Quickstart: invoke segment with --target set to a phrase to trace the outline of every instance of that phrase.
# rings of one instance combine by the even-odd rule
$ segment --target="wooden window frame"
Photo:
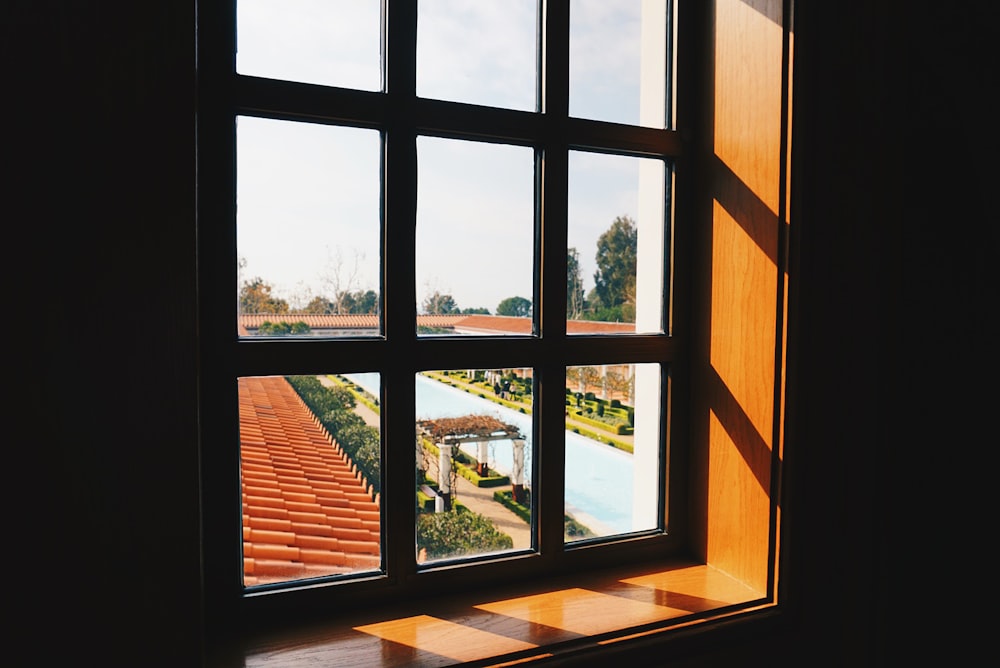
[[[234,73],[234,1],[199,5],[199,241],[204,569],[208,635],[213,641],[236,640],[244,648],[265,633],[331,618],[331,595],[340,610],[401,612],[400,602],[489,581],[492,591],[514,586],[543,588],[557,573],[574,583],[607,589],[612,565],[671,578],[693,566],[704,580],[728,566],[725,558],[712,558],[711,537],[718,516],[734,510],[730,499],[721,510],[696,499],[719,483],[685,475],[692,470],[712,477],[712,448],[690,419],[711,394],[708,375],[699,372],[697,338],[703,326],[692,303],[705,275],[715,275],[717,262],[700,268],[693,256],[701,247],[698,204],[710,189],[712,165],[682,131],[629,127],[568,117],[568,76],[543,77],[544,113],[509,111],[416,98],[412,59],[400,54],[415,53],[416,3],[389,2],[386,93],[372,93],[262,80]],[[544,147],[542,221],[566,221],[566,159],[570,149],[581,148],[663,158],[674,164],[674,212],[672,217],[670,326],[667,334],[620,337],[566,336],[565,297],[553,288],[536,297],[540,337],[443,340],[415,336],[414,235],[389,234],[384,246],[384,330],[382,338],[350,341],[239,341],[231,295],[237,267],[232,194],[235,190],[233,119],[240,114],[376,128],[386,131],[386,219],[415,221],[415,139],[420,134]],[[564,550],[562,532],[562,451],[546,445],[539,476],[547,482],[536,510],[540,529],[537,553],[419,572],[410,543],[392,539],[402,532],[393,524],[412,519],[412,499],[406,494],[385,495],[385,576],[291,587],[280,591],[245,592],[240,578],[236,377],[251,375],[380,371],[392,414],[384,417],[384,443],[413,430],[413,374],[425,369],[493,367],[533,366],[544,379],[536,395],[541,406],[562,405],[565,385],[560,378],[566,366],[602,361],[654,362],[670,366],[670,386],[665,388],[664,416],[669,428],[669,530]],[[765,577],[732,576],[732,583],[749,584],[752,595],[708,609],[635,628],[613,625],[568,648],[656,635],[664,631],[777,606],[777,480],[771,479]],[[568,72],[568,0],[547,1],[543,33],[546,72]],[[706,121],[693,119],[704,109],[701,67],[681,56],[677,74],[678,100],[688,94],[700,103],[678,107],[676,126],[704,134]],[[546,227],[540,280],[543,286],[565,285],[565,224]],[[677,53],[700,51],[711,20],[706,9],[676,0],[678,21],[697,27],[689,36],[677,33]],[[384,486],[388,490],[412,487],[410,466],[386,467]],[[783,282],[779,282],[775,363],[778,377],[783,371]],[[780,460],[780,381],[774,386],[775,437],[771,468],[776,479]],[[548,444],[561,442],[561,421],[544,421],[538,440]],[[456,599],[436,597],[435,609],[446,609]],[[414,362],[386,365],[387,356]],[[787,43],[783,44],[783,67],[788,65]]]

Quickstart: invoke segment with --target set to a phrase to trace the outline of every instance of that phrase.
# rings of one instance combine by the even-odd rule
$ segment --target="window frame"
[[[676,130],[627,126],[568,117],[569,0],[541,2],[545,19],[540,22],[542,112],[512,111],[415,97],[416,23],[416,2],[385,1],[387,42],[384,92],[357,91],[240,76],[235,69],[235,0],[217,3],[199,3],[199,258],[205,592],[211,618],[223,629],[270,627],[278,620],[308,620],[328,609],[331,595],[341,602],[367,606],[484,581],[500,585],[561,573],[583,573],[613,564],[658,562],[680,554],[686,548],[686,492],[682,472],[685,455],[685,364],[683,348],[684,316],[668,296],[688,283],[677,271],[672,255],[678,218],[668,205],[663,334],[566,335],[565,263],[568,153],[572,150],[592,150],[663,159],[674,190],[686,177],[675,170],[682,159],[682,139]],[[414,415],[414,374],[424,369],[495,368],[499,357],[509,367],[532,367],[542,380],[534,392],[540,411],[559,405],[559,418],[536,423],[538,475],[545,483],[536,498],[537,551],[451,567],[418,568],[412,542],[398,539],[412,523],[412,494],[383,494],[383,575],[245,591],[241,580],[237,377],[252,375],[381,371],[383,386],[383,462],[390,460],[386,443],[401,442],[400,457],[411,455]],[[383,336],[353,340],[258,340],[238,338],[232,288],[238,282],[235,231],[235,123],[239,114],[369,128],[383,131],[384,228],[393,227],[382,239]],[[544,226],[544,245],[536,238],[542,269],[535,285],[550,286],[534,296],[537,337],[485,337],[446,339],[416,335],[415,237],[397,232],[416,218],[416,137],[422,135],[518,144],[536,147],[538,225]],[[661,363],[661,440],[663,444],[668,533],[653,532],[564,548],[562,532],[564,454],[562,444],[565,367],[605,362]],[[412,489],[412,466],[384,466],[384,489]],[[674,1],[668,0],[667,54],[674,52]]]

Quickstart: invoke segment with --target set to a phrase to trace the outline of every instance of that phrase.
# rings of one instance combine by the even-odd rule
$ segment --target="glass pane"
[[[531,485],[533,380],[532,369],[512,369],[432,371],[416,375],[417,558],[420,563],[506,551],[532,549],[530,489]]]
[[[377,571],[381,568],[380,515],[380,442],[378,383],[366,390],[335,374],[238,378],[243,526],[243,583],[246,587],[311,578]]]
[[[659,128],[665,127],[667,91],[667,0],[570,0],[570,68],[569,113],[574,117]]]
[[[529,111],[536,111],[537,67],[537,0],[419,0],[418,8],[416,92],[421,97]]]
[[[237,118],[237,250],[239,259],[238,294],[241,336],[371,336],[380,333],[380,136],[376,131],[247,117]]]
[[[566,412],[565,510],[567,517],[566,542],[659,528],[659,495],[661,456],[660,368],[657,363],[611,364],[567,368]]]
[[[656,333],[662,331],[664,303],[664,258],[665,246],[664,163],[660,160],[571,151],[569,157],[567,280],[567,333],[574,334]]]
[[[459,334],[471,335],[532,334],[534,271],[534,154],[531,148],[425,137],[418,137],[418,171],[416,261],[418,332],[424,335]]]
[[[241,74],[283,80],[373,91],[381,90],[381,0],[237,0],[237,71]]]

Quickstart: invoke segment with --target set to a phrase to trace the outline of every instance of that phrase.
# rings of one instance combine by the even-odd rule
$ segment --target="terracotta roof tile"
[[[365,479],[283,377],[253,377],[239,379],[239,391],[243,516],[244,584],[248,586],[380,568],[380,510]]]
[[[312,330],[377,330],[379,326],[378,316],[373,314],[362,315],[350,314],[341,315],[325,314],[242,314],[239,319],[238,328],[240,336],[249,336],[265,322],[305,322]],[[446,315],[417,315],[417,325],[457,330],[462,333],[483,335],[500,334],[531,335],[531,318],[475,314],[450,314]],[[569,320],[567,324],[567,332],[571,334],[618,334],[635,332],[635,324],[576,320]]]

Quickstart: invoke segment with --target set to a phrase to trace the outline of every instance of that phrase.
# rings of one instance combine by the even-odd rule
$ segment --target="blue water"
[[[630,532],[632,528],[632,455],[572,432],[566,431],[566,483],[565,496],[566,510],[601,535]],[[532,452],[532,417],[423,376],[416,376],[416,415],[418,420],[475,414],[496,416],[500,421],[517,426],[526,439],[525,483],[530,485]],[[510,474],[513,459],[511,441],[491,441],[489,465],[506,474]],[[349,379],[378,397],[379,391],[377,373],[347,374]],[[465,447],[471,456],[476,457],[475,445]]]

